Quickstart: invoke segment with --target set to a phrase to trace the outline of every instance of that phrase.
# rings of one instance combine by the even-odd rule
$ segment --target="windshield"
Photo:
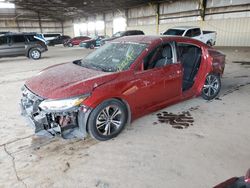
[[[130,66],[146,47],[146,44],[124,43],[108,43],[97,50],[88,55],[86,58],[81,60],[81,66],[88,68],[100,70],[107,72],[115,72],[120,71],[127,70]]]
[[[185,30],[174,29],[170,29],[168,30],[162,34],[166,35],[175,35],[182,36]]]

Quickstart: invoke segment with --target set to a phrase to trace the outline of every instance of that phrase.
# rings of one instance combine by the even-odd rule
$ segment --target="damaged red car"
[[[68,63],[56,65],[42,71],[37,75],[26,81],[25,85],[22,89],[22,97],[21,101],[22,113],[34,128],[36,133],[48,133],[52,135],[60,135],[65,138],[70,137],[78,137],[82,138],[89,134],[95,139],[103,141],[113,138],[119,134],[128,123],[141,116],[160,109],[172,104],[201,95],[205,100],[210,100],[217,96],[221,87],[221,77],[223,73],[225,64],[225,55],[201,42],[193,39],[181,37],[155,36],[130,36],[117,39],[107,44],[93,52],[83,59]]]

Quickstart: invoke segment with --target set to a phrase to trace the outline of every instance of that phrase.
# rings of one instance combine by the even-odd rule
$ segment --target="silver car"
[[[25,56],[32,59],[36,60],[41,58],[41,54],[46,51],[48,50],[46,44],[42,41],[38,39],[34,33],[7,33],[3,35],[0,35],[0,58],[7,57]]]

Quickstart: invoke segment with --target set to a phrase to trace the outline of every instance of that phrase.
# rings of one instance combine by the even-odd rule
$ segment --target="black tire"
[[[211,47],[213,46],[211,41],[208,41],[206,44]]]
[[[215,98],[219,93],[221,88],[221,80],[219,75],[213,74],[208,74],[206,78],[205,83],[202,90],[202,94],[201,96],[206,100],[211,100]]]
[[[120,101],[115,99],[111,99],[105,101],[96,107],[91,113],[89,118],[87,128],[88,126],[88,131],[92,138],[93,138],[100,141],[105,141],[113,138],[117,136],[124,128],[127,122],[128,118],[128,112],[126,106]],[[116,113],[114,112],[117,112],[115,116],[112,116]],[[118,109],[118,111],[115,110]]]
[[[38,49],[34,48],[33,48],[29,50],[29,58],[34,59],[32,60],[37,60],[41,58],[41,53]]]
[[[90,49],[94,49],[95,48],[94,44],[91,44],[90,47]]]

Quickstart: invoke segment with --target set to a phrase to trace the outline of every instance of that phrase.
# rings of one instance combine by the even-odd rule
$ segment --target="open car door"
[[[182,65],[177,61],[177,57],[174,42],[168,42],[156,47],[148,53],[144,59],[143,65],[143,69],[135,74],[135,84],[138,89],[136,93],[136,101],[137,107],[139,111],[151,111],[152,109],[156,109],[160,106],[165,105],[174,101],[179,100],[182,94]]]
[[[211,70],[211,66],[208,64],[204,54],[205,54],[205,49],[201,46],[196,45],[192,43],[183,42],[178,40],[177,44],[178,50],[178,55],[183,68],[183,81],[182,86],[183,94],[183,98],[189,98],[191,97],[200,95],[205,82],[207,76]]]

